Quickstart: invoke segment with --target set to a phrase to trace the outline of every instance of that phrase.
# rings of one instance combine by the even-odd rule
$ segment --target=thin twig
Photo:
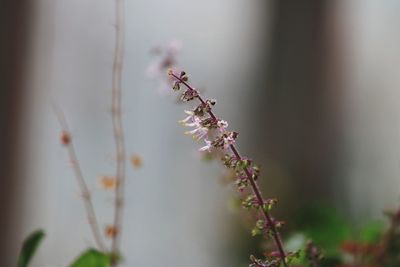
[[[282,263],[285,267],[289,267],[285,260],[286,256],[280,236],[280,235],[275,225],[272,217],[268,211],[263,208],[260,208],[262,214],[270,229],[271,230],[276,247],[278,249]],[[252,190],[256,197],[258,202],[262,204],[265,203],[262,193],[258,186],[257,182],[255,181],[248,168],[244,167],[244,171],[250,183]],[[197,90],[190,85],[180,77],[179,77],[173,73],[169,73],[182,84],[183,84],[190,90],[197,92],[196,96],[202,104],[207,104],[198,93]],[[230,144],[230,149],[237,159],[241,160],[242,158],[239,153],[234,144]],[[211,118],[216,119],[216,117],[210,108],[208,112]]]
[[[310,267],[319,267],[321,266],[320,261],[321,255],[318,249],[310,239],[309,241],[307,241],[305,252],[308,257]]]
[[[116,173],[115,177],[117,186],[115,196],[114,225],[117,233],[113,236],[111,248],[112,253],[116,256],[120,253],[120,248],[122,229],[124,192],[125,176],[125,163],[126,157],[123,126],[121,112],[121,90],[123,62],[124,48],[124,0],[116,0],[116,8],[115,13],[116,25],[115,46],[112,73],[112,121],[116,155]],[[118,260],[114,259],[111,266],[116,266]]]
[[[81,169],[75,150],[74,145],[71,139],[64,144],[67,150],[69,159],[75,176],[80,189],[84,204],[88,221],[94,238],[98,248],[104,252],[106,252],[106,247],[102,237],[97,218],[95,212],[93,204],[91,200],[91,195]],[[64,134],[67,134],[70,139],[71,137],[67,121],[63,112],[58,106],[53,103],[53,109],[62,130]]]

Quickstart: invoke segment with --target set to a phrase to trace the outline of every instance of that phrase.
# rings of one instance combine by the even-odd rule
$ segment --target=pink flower
[[[177,69],[178,64],[177,63],[177,57],[182,47],[181,43],[177,40],[172,40],[164,47],[156,47],[152,49],[152,53],[154,53],[157,57],[148,67],[146,71],[146,76],[153,79],[160,78],[161,80],[159,88],[160,93],[164,93],[169,92],[169,90],[174,81],[173,77],[166,74],[168,69]]]
[[[224,120],[218,120],[217,125],[221,132],[221,133],[225,132],[225,131],[228,126],[228,122]]]
[[[231,134],[227,134],[229,135],[224,135],[223,139],[224,141],[224,146],[223,144],[224,149],[228,149],[231,145],[235,144],[235,137]]]
[[[189,131],[186,131],[185,134],[191,134],[195,140],[199,141],[199,140],[203,139],[208,136],[208,128],[202,127],[198,127],[194,129]]]
[[[189,134],[192,135],[195,140],[199,140],[203,139],[208,136],[209,130],[207,127],[202,126],[201,121],[202,120],[191,111],[185,111],[185,113],[189,115],[184,119],[180,121],[179,121],[183,126],[195,128],[193,129],[185,132],[185,134]]]
[[[212,144],[212,142],[207,139],[204,139],[204,140],[206,144],[206,145],[200,148],[199,151],[203,152],[206,151],[211,152]]]
[[[185,126],[187,125],[185,124],[189,121],[191,121],[191,122],[195,120],[196,117],[192,111],[188,111],[186,110],[184,111],[188,116],[182,120],[178,121],[180,123]]]

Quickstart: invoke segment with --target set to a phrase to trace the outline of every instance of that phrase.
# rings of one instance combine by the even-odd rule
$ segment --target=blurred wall
[[[311,203],[331,203],[337,199],[336,191],[341,170],[340,159],[343,155],[343,134],[342,111],[344,95],[341,68],[341,56],[339,46],[341,34],[338,22],[337,2],[316,0],[308,1],[271,1],[270,16],[264,19],[270,25],[265,38],[265,49],[260,51],[260,57],[254,66],[252,86],[258,88],[249,96],[248,107],[257,122],[252,124],[252,132],[247,134],[254,136],[258,146],[253,145],[253,152],[262,161],[266,176],[264,184],[267,191],[279,197],[287,216]]]
[[[351,1],[343,1],[343,24],[347,25],[344,42],[346,46],[345,61],[346,83],[349,89],[346,95],[346,125],[348,126],[346,134],[346,144],[345,173],[348,183],[348,194],[352,200],[349,207],[355,219],[360,220],[370,217],[382,217],[382,209],[398,207],[400,192],[400,112],[399,108],[400,68],[400,40],[398,32],[400,24],[400,19],[398,15],[400,10],[400,2],[388,0],[378,1],[369,0],[365,1],[355,0]]]
[[[24,102],[26,68],[25,68],[28,44],[30,37],[30,30],[29,23],[32,11],[32,2],[21,0],[3,1],[0,10],[0,36],[2,41],[0,43],[0,152],[0,211],[1,215],[0,226],[0,266],[15,266],[15,260],[11,259],[10,255],[15,256],[19,246],[18,239],[21,225],[19,207],[17,203],[22,198],[20,189],[23,184],[20,176],[17,175],[20,167],[18,161],[21,155],[17,151],[20,146],[20,140],[27,137],[21,130],[20,124],[21,114],[21,108]]]
[[[179,39],[184,46],[179,59],[198,87],[206,90],[206,94],[219,100],[217,112],[230,121],[232,128],[237,128],[243,118],[237,112],[236,106],[244,92],[242,88],[249,68],[257,56],[259,26],[263,16],[263,1],[257,1],[252,4],[238,0],[212,1],[160,1],[126,1],[126,47],[123,83],[123,105],[128,153],[139,153],[144,159],[143,169],[134,170],[128,166],[125,224],[123,242],[124,266],[230,266],[235,258],[220,256],[236,244],[229,244],[233,226],[230,222],[239,220],[226,209],[230,190],[220,185],[218,178],[222,169],[216,164],[207,164],[200,161],[196,152],[200,145],[183,134],[184,129],[176,122],[185,116],[183,105],[177,105],[174,96],[160,96],[158,90],[160,81],[147,79],[145,72],[152,59],[149,51],[153,46],[167,43],[170,39]],[[64,110],[70,126],[84,174],[93,193],[102,228],[111,222],[112,208],[112,195],[98,187],[98,176],[112,174],[114,167],[113,145],[110,114],[110,98],[111,70],[114,42],[114,1],[42,0],[38,2],[35,26],[35,39],[32,44],[31,79],[24,129],[30,136],[26,143],[25,163],[27,167],[24,171],[31,178],[26,182],[25,220],[23,236],[39,226],[46,230],[47,237],[33,266],[66,266],[82,249],[93,245],[76,184],[64,150],[58,143],[59,127],[49,107],[49,100],[52,96]]]
[[[231,128],[240,131],[239,144],[240,150],[262,164],[264,176],[261,180],[267,196],[277,196],[282,201],[276,212],[290,214],[312,202],[334,201],[339,208],[364,217],[375,214],[387,203],[394,203],[398,192],[398,146],[397,70],[398,60],[397,15],[398,5],[393,1],[251,1],[229,0],[182,1],[150,1],[126,1],[127,25],[126,62],[124,74],[124,114],[129,152],[142,154],[145,165],[139,172],[128,168],[127,201],[124,238],[125,266],[150,266],[163,264],[169,266],[231,266],[233,262],[231,255],[240,244],[229,242],[239,219],[227,211],[226,204],[230,192],[216,181],[220,167],[201,163],[196,159],[195,144],[183,135],[182,130],[175,122],[183,117],[183,106],[176,105],[174,97],[160,97],[157,91],[160,82],[147,80],[145,71],[151,60],[149,48],[175,38],[185,44],[179,62],[191,75],[191,80],[209,96],[218,98],[217,113],[229,121]],[[4,48],[3,74],[10,72],[3,81],[15,90],[2,90],[5,126],[7,136],[2,144],[7,144],[0,190],[8,189],[1,195],[6,227],[1,230],[13,236],[18,245],[26,234],[39,227],[46,229],[47,238],[33,266],[65,266],[83,249],[93,244],[85,219],[80,198],[65,153],[58,143],[59,128],[49,106],[49,98],[54,97],[67,115],[85,174],[94,193],[98,213],[103,227],[110,222],[112,196],[98,188],[98,176],[113,172],[113,149],[109,110],[111,66],[114,41],[114,1],[36,0],[31,33],[33,37],[28,55],[29,81],[22,98],[19,77],[23,47],[12,46],[11,53]],[[14,100],[26,99],[21,121],[21,142],[17,164],[19,176],[10,175],[12,157],[18,112],[9,110],[19,106]],[[18,210],[24,223],[21,231],[9,231],[10,220],[18,221],[18,217],[9,216],[9,210]],[[11,19],[11,14],[19,14],[23,23],[27,10],[14,4],[5,18]],[[17,34],[20,26],[9,21],[1,32]],[[18,247],[8,246],[12,251],[0,259],[15,260]],[[24,202],[17,209],[9,206],[10,197],[17,197]],[[25,45],[24,39],[12,38],[10,43]],[[14,189],[19,178],[18,194]],[[13,67],[7,62],[20,62]]]
[[[360,223],[371,217],[381,217],[383,208],[398,206],[399,191],[399,118],[398,99],[399,41],[397,32],[400,22],[398,15],[400,4],[396,1],[353,0],[349,1],[270,1],[270,16],[264,18],[270,27],[266,39],[266,44],[254,66],[252,86],[259,88],[249,99],[248,108],[256,119],[251,135],[258,143],[250,146],[266,169],[265,189],[280,198],[288,214],[314,203],[330,203]]]

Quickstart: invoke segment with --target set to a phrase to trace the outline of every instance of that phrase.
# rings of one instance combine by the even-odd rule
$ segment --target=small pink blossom
[[[208,128],[199,126],[192,130],[184,132],[186,133],[184,134],[189,134],[193,136],[194,139],[198,141],[202,139],[203,139],[208,136]]]
[[[197,116],[195,116],[193,112],[189,111],[185,111],[185,113],[189,115],[184,119],[180,121],[179,121],[183,126],[195,128],[193,129],[185,132],[185,134],[189,134],[192,135],[195,140],[200,140],[208,136],[209,129],[208,128],[201,125],[201,119]]]
[[[172,40],[164,47],[156,47],[152,49],[152,53],[154,53],[157,57],[148,67],[146,71],[146,75],[150,78],[160,78],[161,80],[159,88],[160,93],[164,94],[169,91],[169,89],[174,82],[174,78],[169,75],[166,75],[168,69],[172,69],[176,70],[178,68],[177,57],[183,45],[177,40]]]
[[[206,139],[204,139],[204,140],[206,144],[206,145],[200,148],[199,151],[203,152],[206,151],[211,152],[212,144],[212,142],[210,140]]]
[[[186,111],[184,111],[188,116],[182,120],[178,121],[180,123],[186,126],[185,124],[189,121],[194,121],[194,120],[196,116],[193,115],[195,114],[191,111],[184,110]]]
[[[217,125],[221,132],[225,132],[225,131],[228,126],[228,122],[224,120],[218,120]]]
[[[235,144],[235,138],[230,134],[228,135],[227,135],[223,137],[224,143],[223,147],[225,148],[223,149],[228,149],[231,145]]]

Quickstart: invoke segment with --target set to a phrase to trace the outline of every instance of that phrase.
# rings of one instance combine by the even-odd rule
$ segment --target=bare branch
[[[91,195],[81,169],[72,140],[67,121],[63,112],[57,105],[53,103],[53,109],[58,121],[62,131],[60,138],[61,143],[66,147],[68,154],[69,159],[80,190],[81,195],[83,200],[88,222],[90,226],[91,230],[97,246],[101,250],[105,252],[106,251],[106,247],[103,240],[94,208],[93,204],[91,200]]]

